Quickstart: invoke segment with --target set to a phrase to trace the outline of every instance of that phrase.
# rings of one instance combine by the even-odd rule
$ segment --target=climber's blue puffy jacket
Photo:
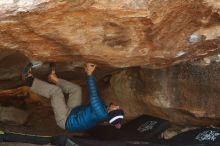
[[[93,128],[96,124],[100,122],[105,121],[108,119],[108,114],[106,106],[97,92],[96,83],[93,77],[94,76],[89,76],[88,75],[87,80],[89,95],[89,104],[85,106],[79,106],[75,108],[73,108],[68,117],[65,126],[68,131],[72,132],[76,132],[83,131],[87,129]]]

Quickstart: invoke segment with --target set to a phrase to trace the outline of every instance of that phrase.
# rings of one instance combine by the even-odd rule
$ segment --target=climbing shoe
[[[31,70],[33,66],[33,64],[32,63],[28,63],[24,68],[22,72],[22,78],[26,83],[27,86],[31,87],[34,79],[33,75],[31,74]]]

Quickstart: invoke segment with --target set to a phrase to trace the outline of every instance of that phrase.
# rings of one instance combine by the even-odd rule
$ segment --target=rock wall
[[[214,5],[219,2],[213,1],[209,2],[200,0],[175,0],[177,1],[169,0],[165,1],[157,0],[130,0],[117,2],[113,1],[93,0],[59,1],[42,1],[38,3],[31,1],[28,3],[20,1],[3,2],[0,5],[5,10],[2,16],[6,16],[0,20],[0,47],[3,49],[19,51],[31,59],[39,59],[45,61],[76,63],[80,66],[84,61],[91,61],[100,64],[117,67],[144,66],[150,68],[162,68],[197,58],[202,58],[219,52],[219,29],[220,17],[216,10],[219,8]],[[14,13],[9,13],[12,11],[11,7],[17,10],[21,10]],[[191,41],[191,35],[197,38]],[[23,7],[28,8],[21,11]]]
[[[110,81],[110,86],[103,93],[103,95],[108,102],[115,102],[120,104],[126,111],[127,118],[132,118],[145,113],[155,116],[162,117],[171,121],[174,123],[184,125],[209,125],[214,124],[218,125],[220,121],[219,104],[220,84],[220,67],[219,63],[214,63],[208,66],[203,66],[193,65],[189,63],[165,69],[153,70],[137,68],[123,71],[113,76]]]

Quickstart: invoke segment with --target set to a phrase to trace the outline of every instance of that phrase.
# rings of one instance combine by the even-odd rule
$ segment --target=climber
[[[71,132],[77,132],[86,130],[94,127],[100,122],[109,121],[107,122],[116,128],[121,128],[124,116],[124,112],[119,106],[112,103],[107,107],[104,103],[99,95],[98,96],[95,80],[93,76],[93,73],[97,65],[89,63],[85,64],[85,71],[87,75],[88,90],[89,96],[88,95],[89,101],[89,105],[82,105],[82,94],[81,87],[75,84],[59,78],[57,76],[53,68],[48,78],[53,84],[40,80],[33,76],[31,71],[33,64],[29,63],[24,69],[22,73],[22,77],[30,88],[33,92],[45,97],[51,99],[51,105],[53,109],[55,117],[56,122],[58,126]],[[66,105],[63,92],[69,94],[69,97]]]

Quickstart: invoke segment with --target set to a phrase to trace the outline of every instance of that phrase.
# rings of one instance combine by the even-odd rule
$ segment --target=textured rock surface
[[[10,0],[4,1],[6,0],[0,0],[0,8],[1,8],[0,12],[1,16],[0,17],[4,17],[12,15],[15,15],[20,12],[26,12],[32,10],[36,8],[41,4],[50,1],[48,0]]]
[[[16,11],[15,16],[5,17],[0,22],[0,45],[2,49],[17,50],[23,53],[30,58],[36,58],[46,61],[75,63],[80,66],[83,61],[92,61],[100,64],[109,65],[117,67],[136,66],[144,66],[152,68],[159,68],[168,66],[192,59],[208,56],[219,51],[219,46],[220,42],[218,38],[220,33],[219,30],[220,17],[218,13],[219,1],[185,0],[186,1],[178,0],[175,1],[171,0],[164,1],[158,0],[123,0],[119,2],[114,1],[94,0],[58,1],[49,1],[43,0],[38,3],[31,1],[27,2],[21,0],[16,2],[12,1],[5,4],[0,5],[1,6],[7,5],[4,13],[10,14],[12,7],[23,11]],[[204,39],[191,45],[187,40],[190,35],[196,33],[204,36]]]
[[[0,0],[0,89],[14,88],[23,85],[20,77],[20,73],[25,64],[30,60],[40,60],[44,62],[54,62],[58,63],[56,67],[60,76],[69,80],[80,81],[85,80],[82,68],[83,63],[89,61],[96,63],[102,67],[96,72],[98,80],[108,75],[104,81],[112,86],[103,92],[106,101],[108,102],[114,98],[119,103],[125,108],[128,118],[134,117],[143,113],[147,113],[168,119],[176,123],[181,124],[207,125],[219,123],[220,115],[218,107],[219,99],[219,91],[220,31],[220,4],[219,0],[112,0],[76,0],[72,1],[64,0],[7,0]],[[46,80],[46,76],[49,72],[49,67],[46,63],[41,68],[34,71],[38,77]],[[138,67],[143,69],[128,70],[124,67]],[[183,62],[189,62],[184,65],[172,66]],[[108,83],[110,74],[114,74]],[[124,72],[116,73],[124,68]],[[160,68],[170,67],[166,69]]]
[[[219,98],[220,90],[220,67],[219,63],[214,63],[207,66],[200,66],[188,64],[181,65],[166,69],[154,70],[143,69],[137,68],[122,72],[113,76],[110,81],[110,87],[104,91],[103,95],[108,102],[113,101],[120,104],[126,111],[126,116],[129,118],[135,117],[141,114],[146,113],[167,119],[177,124],[205,125],[219,125],[220,119]]]
[[[3,122],[4,124],[15,125],[21,125],[26,123],[27,121],[27,117],[28,119],[29,113],[26,111],[22,110],[12,107],[6,107],[0,106],[0,122]]]

